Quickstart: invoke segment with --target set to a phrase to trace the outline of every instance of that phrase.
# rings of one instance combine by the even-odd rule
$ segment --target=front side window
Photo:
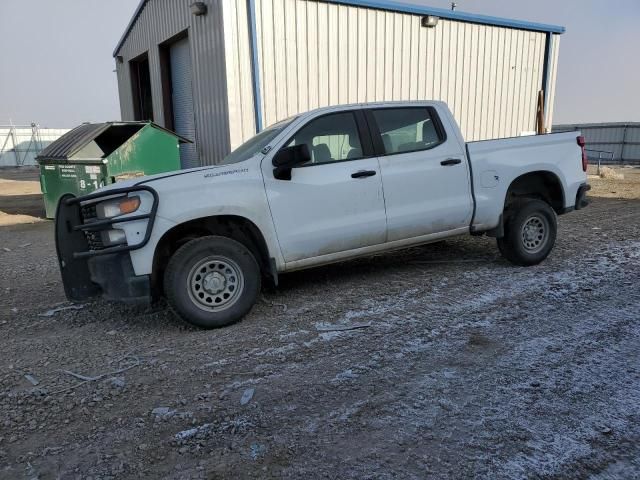
[[[429,108],[423,107],[414,107],[410,108],[394,108],[374,110],[372,112],[378,126],[384,146],[385,154],[393,154],[425,150],[435,147],[444,141],[444,136],[439,129]]]
[[[344,113],[329,114],[313,120],[296,133],[294,137],[287,146],[307,144],[312,157],[310,164],[318,164],[339,161],[360,159],[364,156],[355,118],[353,112],[342,112]]]

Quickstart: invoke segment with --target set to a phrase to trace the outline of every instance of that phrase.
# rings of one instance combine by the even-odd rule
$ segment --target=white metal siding
[[[467,139],[474,140],[515,136],[535,129],[537,93],[542,87],[546,33],[475,24],[441,19],[435,28],[421,28],[421,16],[308,0],[256,0],[257,31],[263,123],[269,125],[302,111],[329,105],[373,101],[430,99],[444,100],[449,104]],[[241,115],[230,119],[232,145],[249,136],[252,110],[245,108]],[[239,60],[238,71],[250,71],[249,56]],[[227,44],[227,52],[234,51],[234,44]],[[553,73],[558,59],[556,46]],[[237,11],[246,18],[246,12]]]
[[[251,52],[247,4],[246,0],[224,0],[223,7],[224,45],[228,46],[225,57],[226,65],[229,124],[234,126],[229,131],[231,151],[256,133],[253,88],[253,81],[251,63]]]
[[[188,29],[189,41],[193,60],[192,79],[196,134],[201,165],[215,164],[230,151],[229,124],[222,10],[224,0],[207,0],[208,10],[207,15],[196,17],[190,11],[191,0],[153,0],[146,3],[138,18],[117,54],[123,57],[123,63],[116,62],[120,97],[121,114],[123,120],[130,120],[134,118],[129,61],[148,51],[150,66],[154,120],[162,125],[166,125],[164,117],[159,45],[178,34]]]

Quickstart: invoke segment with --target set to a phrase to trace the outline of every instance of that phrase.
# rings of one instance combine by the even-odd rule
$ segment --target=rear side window
[[[434,110],[426,107],[413,107],[411,108],[396,108],[373,110],[373,114],[380,132],[386,155],[427,150],[435,147],[444,142],[445,137]]]
[[[323,116],[313,120],[296,133],[294,137],[287,146],[307,144],[312,157],[311,164],[318,164],[339,161],[360,159],[364,157],[361,143],[355,118],[352,112],[342,112]]]

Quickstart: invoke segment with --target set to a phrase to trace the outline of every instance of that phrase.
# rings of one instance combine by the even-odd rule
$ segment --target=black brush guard
[[[103,270],[110,267],[109,263],[121,261],[121,254],[144,247],[148,243],[152,230],[158,204],[158,192],[147,186],[136,186],[128,188],[115,189],[80,197],[65,195],[59,202],[56,213],[55,240],[58,259],[65,293],[70,301],[83,301],[107,292],[106,286],[112,279],[96,274],[96,268],[91,269],[89,263],[91,259],[104,256],[99,263]],[[147,191],[152,194],[154,202],[150,213],[126,217],[86,222],[82,215],[82,203],[123,197],[135,191]],[[111,229],[116,224],[148,218],[147,230],[142,242],[133,246],[123,245],[96,250],[91,249],[85,233],[87,231],[98,232]],[[132,284],[131,279],[116,278],[117,281]],[[108,295],[108,297],[121,297],[122,295]],[[114,271],[125,271],[122,269],[110,269]],[[124,272],[131,276],[132,268],[130,272]],[[95,280],[101,281],[99,285]],[[118,288],[117,284],[112,286]]]

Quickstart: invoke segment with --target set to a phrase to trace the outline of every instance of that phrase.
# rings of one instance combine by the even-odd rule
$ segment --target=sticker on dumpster
[[[48,165],[44,167],[46,171],[47,170],[55,170],[56,168],[56,167],[52,165]]]
[[[101,169],[100,168],[99,166],[86,166],[85,168],[85,172],[88,174],[99,174]]]
[[[63,178],[75,178],[77,177],[75,167],[71,166],[72,167],[66,166],[60,166],[60,177]]]

